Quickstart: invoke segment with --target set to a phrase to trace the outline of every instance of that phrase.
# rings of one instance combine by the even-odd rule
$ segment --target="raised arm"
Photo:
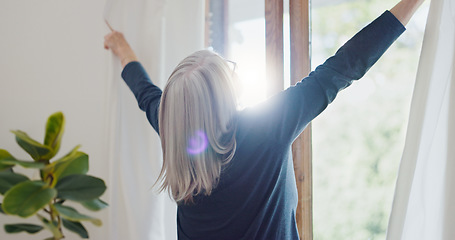
[[[105,40],[104,45],[105,49],[110,50],[114,53],[114,55],[120,59],[123,68],[122,77],[135,96],[137,100],[140,109],[146,113],[147,118],[154,129],[159,135],[158,118],[158,111],[162,92],[160,88],[153,84],[145,70],[139,62],[134,52],[124,37],[122,33],[112,30],[112,32],[105,36]]]
[[[390,11],[386,12],[358,33],[336,52],[336,54],[328,59],[307,77],[298,83],[265,102],[266,107],[251,111],[257,113],[250,115],[256,120],[254,125],[262,129],[271,129],[264,133],[281,142],[293,141],[303,130],[307,124],[323,111],[335,98],[339,91],[349,86],[353,81],[361,78],[376,62],[405,29],[403,25],[407,23],[423,0],[403,0]]]

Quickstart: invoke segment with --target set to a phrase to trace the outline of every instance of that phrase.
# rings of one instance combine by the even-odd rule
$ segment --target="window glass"
[[[236,70],[240,80],[241,89],[240,96],[240,103],[241,107],[246,107],[254,105],[266,99],[265,72],[265,29],[264,6],[264,0],[251,0],[247,1],[239,0],[230,0],[228,6],[228,52],[227,57],[236,62],[238,67]]]
[[[384,239],[392,203],[397,172],[404,144],[407,122],[414,82],[416,74],[428,7],[427,3],[419,11],[407,27],[406,31],[388,51],[362,79],[340,93],[335,101],[318,117],[313,122],[313,198],[314,240],[349,239]],[[313,69],[329,57],[353,35],[371,21],[398,2],[394,0],[344,1],[322,1],[314,0],[312,11],[312,65]]]

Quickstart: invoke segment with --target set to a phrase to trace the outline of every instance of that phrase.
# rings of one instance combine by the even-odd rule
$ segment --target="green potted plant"
[[[14,233],[25,232],[33,234],[45,229],[49,230],[53,235],[47,240],[58,240],[64,238],[62,228],[66,229],[76,233],[83,238],[88,238],[88,232],[81,222],[88,221],[98,226],[102,224],[100,220],[80,213],[66,203],[71,202],[77,203],[92,211],[98,211],[108,206],[99,197],[106,191],[106,185],[102,179],[87,175],[89,167],[88,155],[78,150],[81,146],[77,146],[64,156],[56,160],[50,161],[59,151],[65,123],[65,117],[60,111],[51,115],[47,120],[44,142],[41,143],[30,138],[26,133],[19,130],[11,131],[15,136],[17,144],[30,155],[33,160],[29,161],[17,159],[4,149],[0,149],[0,193],[3,197],[3,201],[0,205],[0,213],[18,216],[24,218],[35,216],[39,219],[40,225],[23,223],[5,224],[4,228],[7,233]],[[24,175],[18,173],[13,170],[17,166],[39,170],[39,180],[31,179]]]

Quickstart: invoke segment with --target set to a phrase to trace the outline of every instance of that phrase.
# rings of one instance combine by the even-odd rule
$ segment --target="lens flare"
[[[191,155],[195,155],[201,153],[207,149],[208,145],[208,139],[206,135],[203,131],[196,131],[194,136],[191,137],[188,142],[187,152]]]

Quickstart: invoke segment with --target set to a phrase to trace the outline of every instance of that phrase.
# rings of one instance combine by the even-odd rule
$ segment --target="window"
[[[397,172],[403,148],[411,98],[420,52],[428,7],[428,1],[416,14],[408,25],[407,30],[368,73],[365,77],[340,93],[335,101],[318,117],[313,121],[313,198],[314,240],[336,239],[384,239],[391,208]],[[225,17],[224,32],[227,36],[220,37],[225,43],[223,50],[219,50],[226,58],[236,61],[239,67],[237,71],[242,81],[243,91],[240,102],[244,107],[253,105],[265,99],[265,33],[264,0],[225,0],[222,10]],[[397,0],[342,1],[328,0],[313,0],[312,5],[312,65],[313,69],[330,56],[360,29],[397,3]],[[284,0],[284,40],[285,86],[289,86],[289,28],[288,1]],[[219,34],[213,30],[212,34]]]
[[[403,149],[410,104],[423,36],[427,11],[422,7],[407,27],[407,30],[367,74],[365,77],[340,93],[335,101],[318,117],[313,122],[313,194],[314,240],[340,239],[384,239],[391,209],[397,172]],[[312,63],[313,69],[334,53],[337,49],[360,29],[382,13],[385,9],[389,9],[395,5],[397,0],[375,0],[365,1],[355,0],[318,5],[316,0],[312,10]]]

